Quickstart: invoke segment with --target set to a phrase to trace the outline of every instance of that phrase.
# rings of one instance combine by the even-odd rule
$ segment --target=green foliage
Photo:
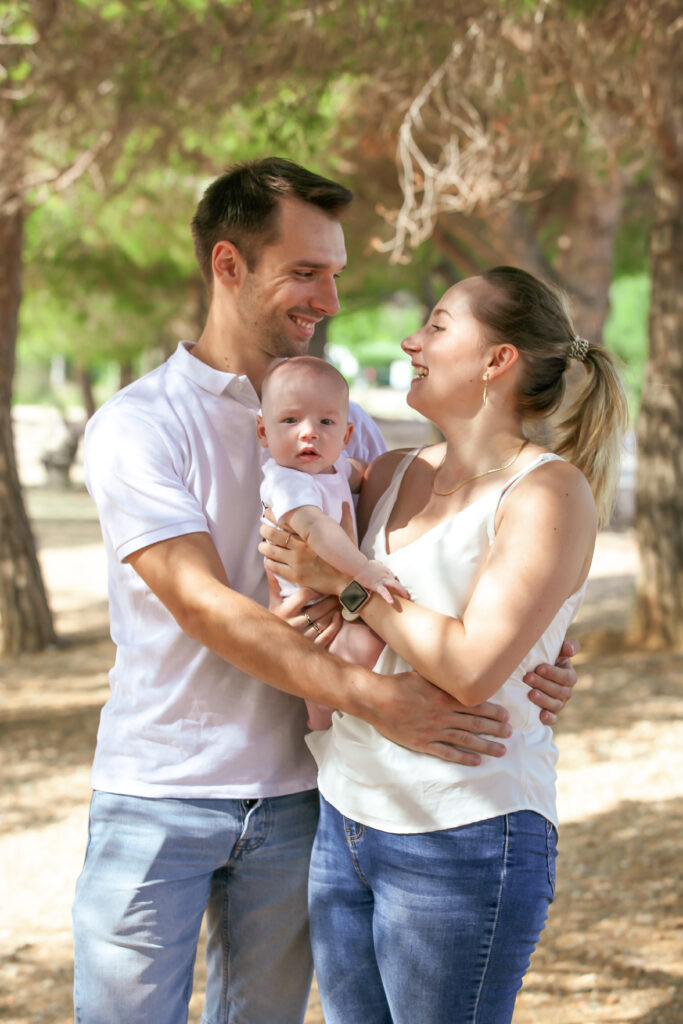
[[[54,197],[36,211],[27,224],[25,290],[21,311],[18,356],[20,369],[50,361],[56,354],[99,375],[106,372],[109,363],[134,363],[146,349],[175,347],[179,332],[196,334],[198,285],[188,226],[194,198],[175,181],[169,181],[169,171],[150,173],[133,195],[118,195],[103,206],[95,192],[82,186],[66,196]],[[187,204],[187,214],[182,217],[183,199]]]
[[[606,346],[622,359],[625,384],[628,392],[631,415],[634,422],[640,403],[644,371],[648,350],[648,323],[650,296],[650,279],[644,272],[636,275],[626,275],[615,279],[610,288],[610,313],[605,326],[604,336]]]
[[[649,187],[642,187],[627,195],[615,242],[614,278],[633,277],[646,274],[649,263],[649,237],[652,223],[651,194]]]
[[[352,352],[361,366],[378,368],[388,366],[392,361],[403,358],[400,342],[420,326],[423,316],[422,308],[412,296],[403,293],[390,302],[361,309],[348,313],[340,312],[330,324],[328,334],[330,343],[344,346]]]

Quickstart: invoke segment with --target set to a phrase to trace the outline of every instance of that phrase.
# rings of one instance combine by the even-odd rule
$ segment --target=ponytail
[[[582,470],[591,485],[601,526],[609,520],[618,481],[622,438],[628,424],[627,402],[615,361],[608,351],[577,336],[572,325],[565,296],[520,268],[501,266],[485,272],[480,276],[493,287],[473,300],[472,312],[495,341],[512,343],[518,350],[524,368],[517,397],[521,417],[534,420],[547,419],[560,406],[565,392],[566,372],[573,358],[582,362],[586,371],[584,381],[566,416],[553,431],[552,449]]]
[[[568,460],[581,470],[591,486],[596,504],[599,524],[603,526],[608,523],[613,506],[619,477],[623,436],[628,426],[628,410],[626,397],[614,357],[601,346],[588,345],[582,360],[586,373],[566,415],[555,427],[552,446],[554,451]]]

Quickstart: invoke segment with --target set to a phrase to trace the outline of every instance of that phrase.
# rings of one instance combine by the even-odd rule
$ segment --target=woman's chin
[[[420,407],[419,386],[414,383],[412,383],[406,395],[406,404],[410,407],[420,412]]]

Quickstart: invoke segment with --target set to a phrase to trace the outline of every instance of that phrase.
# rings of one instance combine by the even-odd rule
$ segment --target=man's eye
[[[294,272],[295,276],[306,279],[310,278],[314,275],[312,271],[303,270],[299,270]]]
[[[435,331],[442,331],[445,329],[444,327],[434,323],[430,323],[429,326]]]

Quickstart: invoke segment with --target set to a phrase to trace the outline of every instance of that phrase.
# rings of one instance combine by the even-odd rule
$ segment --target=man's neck
[[[255,390],[260,395],[262,382],[271,361],[264,354],[251,352],[247,343],[241,345],[236,342],[236,335],[225,326],[221,327],[215,323],[210,313],[201,336],[191,351],[192,355],[213,368],[222,372],[247,376]]]

